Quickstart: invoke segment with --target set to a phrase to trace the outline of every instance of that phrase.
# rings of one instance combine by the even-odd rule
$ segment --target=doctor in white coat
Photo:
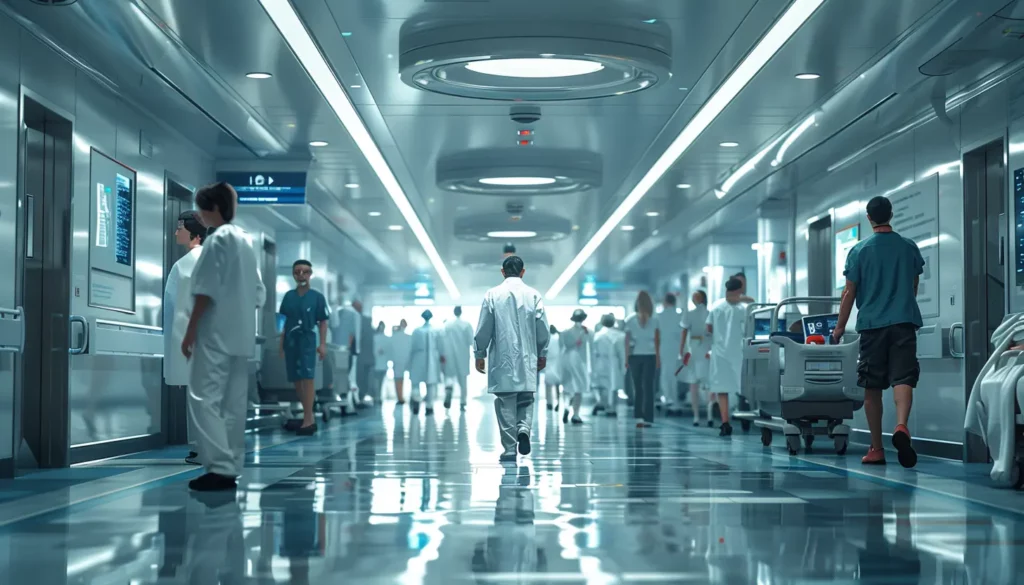
[[[621,333],[615,329],[615,317],[611,313],[602,317],[602,329],[595,333],[591,349],[592,359],[592,386],[597,393],[598,404],[595,408],[594,414],[604,410],[608,416],[617,417],[617,392],[622,385],[624,375],[625,353],[625,345]]]
[[[407,330],[408,325],[406,320],[402,319],[399,326],[393,330],[389,345],[390,356],[393,366],[393,372],[397,402],[400,406],[405,404],[404,391],[405,376],[409,369],[409,363],[411,351],[411,337]]]
[[[576,309],[572,316],[573,326],[561,333],[560,338],[561,345],[562,375],[566,395],[570,397],[573,424],[582,424],[584,420],[580,416],[583,395],[590,391],[590,355],[592,336],[583,324],[587,317],[586,313],[581,309]],[[563,414],[563,423],[569,422],[569,408],[565,407]]]
[[[521,257],[513,255],[505,258],[502,264],[503,282],[486,293],[481,309],[475,340],[476,370],[483,373],[487,370],[488,392],[494,396],[495,409],[503,451],[499,458],[502,461],[516,461],[517,454],[526,455],[531,451],[530,439],[534,414],[535,395],[538,389],[538,372],[544,370],[549,339],[548,325],[541,294],[523,282],[525,267]]]
[[[473,328],[466,320],[462,319],[462,307],[457,305],[454,309],[455,318],[447,323],[444,331],[447,341],[446,369],[448,374],[444,404],[445,409],[450,409],[454,391],[453,384],[458,384],[460,391],[460,409],[465,412],[468,395],[468,378],[470,371],[470,353],[474,340],[474,333]]]
[[[682,321],[684,316],[677,307],[677,300],[675,295],[667,292],[662,303],[663,311],[655,316],[660,338],[659,351],[659,357],[661,366],[658,384],[658,393],[670,416],[679,414],[673,405],[679,396],[678,388],[679,382],[677,371],[680,360],[679,348],[683,330]]]
[[[711,392],[718,400],[722,422],[720,429],[720,436],[728,436],[732,434],[729,407],[729,393],[739,393],[741,383],[743,339],[746,315],[746,307],[743,302],[742,283],[740,279],[732,276],[726,284],[726,297],[718,302],[710,311],[707,321],[707,332],[711,338],[711,351],[709,384]]]
[[[426,405],[425,412],[427,416],[433,415],[433,405],[436,399],[436,389],[442,382],[442,368],[444,367],[446,343],[442,329],[435,328],[429,323],[433,316],[431,310],[425,310],[421,315],[424,320],[424,324],[413,332],[412,336],[409,361],[411,382],[412,386],[410,399],[412,403],[413,414],[419,414],[420,403],[424,400],[422,386],[426,384]]]
[[[550,411],[555,410],[559,405],[562,399],[561,356],[560,334],[554,325],[549,326],[550,337],[547,358],[547,364],[544,371],[544,375],[546,390],[546,408]]]
[[[221,182],[201,188],[196,195],[196,203],[202,223],[212,230],[192,274],[193,309],[181,347],[181,353],[190,360],[189,409],[197,434],[197,447],[207,473],[189,483],[190,488],[197,491],[233,490],[244,466],[245,450],[245,429],[249,375],[248,362],[255,352],[256,330],[256,312],[265,302],[265,291],[251,237],[232,223],[237,207],[237,194],[229,184]]]
[[[180,347],[187,328],[193,305],[191,283],[192,273],[202,251],[202,242],[206,234],[206,229],[199,220],[196,211],[188,210],[180,213],[174,235],[177,244],[188,249],[187,253],[176,261],[167,278],[163,300],[163,312],[164,348],[163,371],[165,384],[169,387],[179,389],[187,398],[190,370],[188,360],[181,354]],[[185,461],[196,466],[200,464],[196,450],[196,433],[193,419],[186,414],[188,439],[191,450]]]
[[[687,312],[684,318],[682,335],[679,349],[682,361],[677,370],[683,382],[689,385],[691,403],[693,411],[693,426],[700,426],[700,391],[707,386],[709,363],[708,355],[711,349],[708,336],[706,334],[706,326],[708,318],[707,295],[703,290],[693,292],[692,299],[695,308]],[[709,401],[708,426],[714,425],[711,419],[711,405]]]

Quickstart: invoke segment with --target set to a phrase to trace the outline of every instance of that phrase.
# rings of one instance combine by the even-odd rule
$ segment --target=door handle
[[[69,348],[68,353],[71,355],[80,355],[86,353],[89,343],[89,329],[87,320],[84,317],[76,315],[71,315],[69,318],[69,338],[73,332],[72,324],[79,323],[83,326],[83,342],[81,347],[71,347],[72,341],[69,341]]]
[[[956,338],[955,331],[959,330],[960,332],[961,348],[963,345],[963,338],[964,324],[959,322],[953,324],[948,331],[948,344],[950,357],[957,358],[965,358],[965,353],[962,349],[959,351],[955,349],[955,342]]]
[[[998,229],[999,243],[998,260],[1000,266],[1006,266],[1007,232],[1007,217],[1005,212],[998,215]]]

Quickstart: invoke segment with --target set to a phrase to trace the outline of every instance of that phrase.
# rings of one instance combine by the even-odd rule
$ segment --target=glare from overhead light
[[[724,148],[734,148],[739,146],[738,142],[729,141],[725,141],[720,143],[720,146]]]
[[[367,214],[371,217],[379,217],[383,214],[381,212],[377,211],[372,211]]]
[[[328,145],[329,143],[325,141],[324,141],[314,140],[316,141],[311,141],[309,142],[309,146],[314,147],[324,147]]]
[[[487,233],[487,236],[493,238],[531,238],[537,236],[537,232],[525,230],[520,231],[512,230],[508,230],[506,231],[492,231]]]
[[[579,231],[580,227],[577,225],[573,225],[571,229],[573,230],[571,231]]]
[[[701,107],[610,216],[598,229],[551,286],[545,295],[550,299],[556,299],[558,295],[603,242],[635,206],[715,120],[768,62],[818,9],[825,0],[794,0],[786,10]]]
[[[513,58],[475,61],[465,64],[466,69],[478,73],[496,76],[522,78],[550,78],[569,77],[590,74],[604,69],[604,65],[598,62],[580,59],[548,58]]]
[[[692,185],[685,183],[681,183],[676,185],[676,188],[681,189],[689,189],[693,186]]]
[[[779,142],[784,137],[780,136],[748,160],[738,169],[729,176],[723,183],[720,189],[716,189],[716,197],[721,198],[732,189],[739,180],[754,170],[756,167],[764,158]]]
[[[636,228],[632,225],[623,225],[619,228],[623,231],[630,232],[628,231],[632,231]]]
[[[488,185],[501,186],[535,186],[552,184],[556,182],[556,178],[546,177],[490,177],[479,179],[479,183]]]
[[[784,141],[772,162],[772,166],[779,166],[788,150],[797,139],[804,133],[815,123],[816,117],[813,115],[803,121]]]
[[[458,300],[460,294],[456,285],[435,246],[386,160],[335,74],[289,0],[259,0],[262,6],[275,25],[290,48],[363,155],[411,229],[453,301]],[[342,32],[343,37],[351,36],[351,32]]]
[[[360,185],[357,183],[348,183],[344,185],[345,188],[350,189],[355,189],[359,188]]]
[[[363,86],[356,84],[355,85],[351,85],[350,88],[355,89],[359,89]]]
[[[595,306],[599,304],[599,299],[593,298],[578,298],[578,304],[586,306]]]
[[[796,79],[801,80],[814,80],[820,78],[820,75],[815,73],[802,73],[795,75]]]
[[[656,217],[660,215],[659,212],[655,211],[648,211],[647,213],[646,211],[646,216],[651,217]]]
[[[653,18],[652,19],[648,19],[643,21],[644,23],[649,24],[653,24],[657,22],[657,19]]]
[[[550,58],[555,56],[555,54],[553,53],[542,53],[541,52],[540,57],[545,58]]]
[[[404,229],[403,226],[399,225],[389,225],[387,230],[394,231],[401,231]]]
[[[260,80],[264,79],[268,79],[272,77],[272,74],[265,72],[251,72],[246,74],[247,78]]]

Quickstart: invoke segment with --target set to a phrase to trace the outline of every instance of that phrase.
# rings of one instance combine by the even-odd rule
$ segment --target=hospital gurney
[[[982,437],[990,452],[993,464],[990,476],[993,481],[1005,487],[1024,488],[1024,462],[1021,457],[1024,447],[1024,418],[1021,413],[1021,406],[1024,402],[1024,351],[1008,348],[1024,344],[1024,313],[1008,315],[992,335],[992,343],[995,350],[977,377],[972,387],[965,419],[965,429]]]
[[[294,384],[288,381],[285,360],[280,354],[278,337],[275,337],[263,346],[262,364],[257,385],[260,401],[258,406],[259,410],[282,411],[290,418],[294,418],[296,412],[301,412],[301,408],[296,409],[293,404],[296,399]],[[318,360],[314,375],[314,387],[316,391],[315,405],[319,408],[324,422],[329,422],[332,409],[338,409],[343,417],[346,413],[347,402],[340,397],[335,389],[335,381],[341,382],[342,387],[347,389],[348,365],[348,349],[339,346],[328,345],[328,356],[323,360]]]
[[[811,345],[796,341],[786,333],[771,333],[766,353],[759,347],[757,355],[767,354],[767,371],[753,388],[753,399],[760,413],[773,417],[754,419],[754,424],[762,429],[762,445],[771,445],[774,430],[785,434],[788,451],[794,456],[798,451],[802,440],[807,449],[811,448],[815,435],[826,435],[833,440],[836,454],[845,454],[851,428],[843,422],[852,419],[854,411],[863,406],[864,390],[857,385],[857,369],[859,349],[859,334],[846,334],[842,343],[831,345]],[[830,297],[793,297],[778,303],[772,311],[770,332],[778,329],[778,314],[783,307],[800,303],[839,303],[842,299]]]

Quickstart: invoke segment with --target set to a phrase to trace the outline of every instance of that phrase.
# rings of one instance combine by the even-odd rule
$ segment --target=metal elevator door
[[[833,243],[832,220],[830,215],[818,220],[808,226],[808,296],[815,296],[832,297],[838,292],[834,290],[833,261]],[[834,307],[830,304],[817,303],[808,305],[809,315],[818,314],[833,313]]]
[[[965,404],[973,384],[991,353],[991,336],[1006,314],[1007,297],[1006,280],[1007,271],[1006,262],[1008,253],[1004,153],[1003,140],[998,140],[967,153],[963,158],[964,186],[964,287],[963,291],[964,321],[964,338]],[[989,454],[983,444],[972,435],[968,435],[965,445],[965,461],[986,462]]]
[[[16,456],[18,469],[61,467],[69,464],[69,413],[68,394],[70,314],[70,270],[72,141],[72,123],[26,97],[20,139],[22,161],[19,225],[21,300],[25,314],[26,342],[18,375],[20,426],[15,435],[19,446]]]

